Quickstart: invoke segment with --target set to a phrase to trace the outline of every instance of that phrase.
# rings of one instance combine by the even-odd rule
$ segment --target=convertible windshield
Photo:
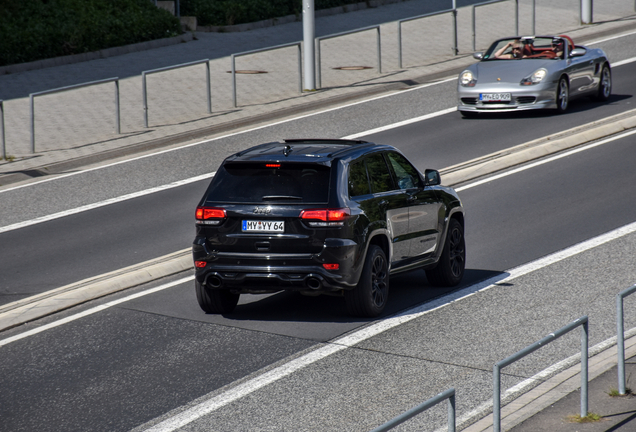
[[[493,43],[483,56],[483,61],[502,60],[539,59],[553,59],[557,60],[563,58],[564,39],[560,37],[553,38],[551,37],[522,37],[520,38],[512,38],[499,40]]]

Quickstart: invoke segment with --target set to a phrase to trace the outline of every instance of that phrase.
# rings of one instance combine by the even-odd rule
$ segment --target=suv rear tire
[[[197,299],[201,309],[207,313],[216,314],[220,314],[231,313],[235,308],[239,300],[240,294],[235,294],[226,289],[208,289],[195,280],[195,286]]]
[[[463,226],[455,219],[451,219],[449,225],[447,236],[442,253],[437,266],[434,269],[426,270],[426,275],[429,282],[432,286],[449,287],[456,286],[462,280],[465,268],[465,244]]]
[[[375,317],[381,314],[387,302],[389,290],[389,278],[388,263],[384,252],[378,245],[370,245],[366,256],[364,265],[360,279],[356,287],[352,290],[345,291],[345,302],[347,307],[348,313],[355,316],[368,317]]]

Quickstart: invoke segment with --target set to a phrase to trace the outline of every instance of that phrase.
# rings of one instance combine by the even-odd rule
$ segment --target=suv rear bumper
[[[359,278],[360,271],[356,269],[356,258],[359,254],[358,244],[350,240],[328,239],[319,254],[306,254],[220,253],[208,250],[204,242],[193,243],[193,257],[195,261],[202,261],[207,264],[202,268],[195,267],[195,276],[198,283],[212,289],[228,289],[237,293],[257,293],[274,292],[283,290],[296,291],[331,292],[355,287]],[[338,270],[327,270],[322,264],[339,264]]]

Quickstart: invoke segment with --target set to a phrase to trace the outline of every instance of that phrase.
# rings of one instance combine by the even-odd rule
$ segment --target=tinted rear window
[[[211,184],[206,201],[221,202],[256,203],[269,202],[302,203],[326,203],[328,200],[330,168],[322,165],[285,163],[281,163],[279,167],[266,167],[264,163],[236,163],[223,165],[216,174]]]

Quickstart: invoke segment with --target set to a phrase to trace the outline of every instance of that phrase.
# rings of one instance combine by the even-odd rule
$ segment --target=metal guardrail
[[[116,115],[116,133],[121,133],[120,122],[119,84],[119,77],[95,81],[49,90],[29,94],[30,102],[30,116],[31,138],[31,152],[35,153],[35,97],[45,95],[76,89],[101,84],[112,82],[114,82],[116,90],[115,93]]]
[[[455,8],[446,10],[430,13],[398,20],[398,60],[399,68],[402,69],[403,68],[402,55],[402,25],[403,23],[416,20],[434,16],[450,13],[453,15],[453,36],[454,40],[453,45],[451,48],[454,54],[457,55],[458,51],[456,19],[457,14],[457,10]]]
[[[456,420],[455,388],[451,388],[394,418],[382,425],[372,430],[371,432],[385,432],[403,423],[418,414],[448,399],[448,432],[455,432],[456,428],[455,422]]]
[[[588,330],[588,316],[583,316],[562,328],[554,332],[537,342],[523,349],[501,361],[495,364],[493,370],[494,387],[493,398],[493,432],[500,432],[501,428],[501,394],[500,390],[501,380],[501,369],[535,351],[548,343],[553,341],[580,326],[582,326],[581,337],[581,409],[580,413],[581,417],[587,416],[588,412],[588,343],[589,339]]]
[[[628,296],[636,292],[636,285],[633,286],[621,292],[617,296],[617,332],[618,378],[619,392],[622,396],[626,394],[625,369],[625,360],[624,337],[624,327],[623,304],[623,299]]]
[[[296,42],[292,43],[284,44],[271,47],[247,51],[231,55],[231,65],[233,97],[233,106],[237,108],[237,94],[235,61],[236,57],[268,51],[280,49],[294,46],[298,46],[298,69],[299,79],[298,84],[299,91],[302,95],[302,73],[301,50],[301,42]]]
[[[3,160],[7,158],[6,151],[5,131],[4,112],[4,105],[2,100],[0,100],[0,118],[1,136],[0,134],[1,139],[2,151],[2,158]]]
[[[321,81],[321,59],[320,42],[324,40],[352,34],[377,29],[377,65],[378,73],[382,73],[381,60],[381,34],[380,25],[376,25],[348,31],[333,34],[319,37],[315,39],[316,53],[317,82],[316,84],[317,88],[322,88]]]
[[[172,66],[155,69],[142,72],[143,107],[144,111],[144,126],[148,129],[148,113],[147,90],[147,81],[146,76],[151,74],[187,67],[206,63],[206,86],[207,90],[206,94],[207,98],[207,105],[208,113],[212,113],[211,102],[210,73],[210,68],[209,59],[205,59],[203,60],[195,61]]]
[[[505,2],[510,0],[491,0],[489,1],[472,5],[472,43],[473,51],[476,51],[476,8],[497,3]],[[516,29],[515,33],[518,37],[519,33],[519,0],[514,0],[516,4],[515,17],[515,23]]]

